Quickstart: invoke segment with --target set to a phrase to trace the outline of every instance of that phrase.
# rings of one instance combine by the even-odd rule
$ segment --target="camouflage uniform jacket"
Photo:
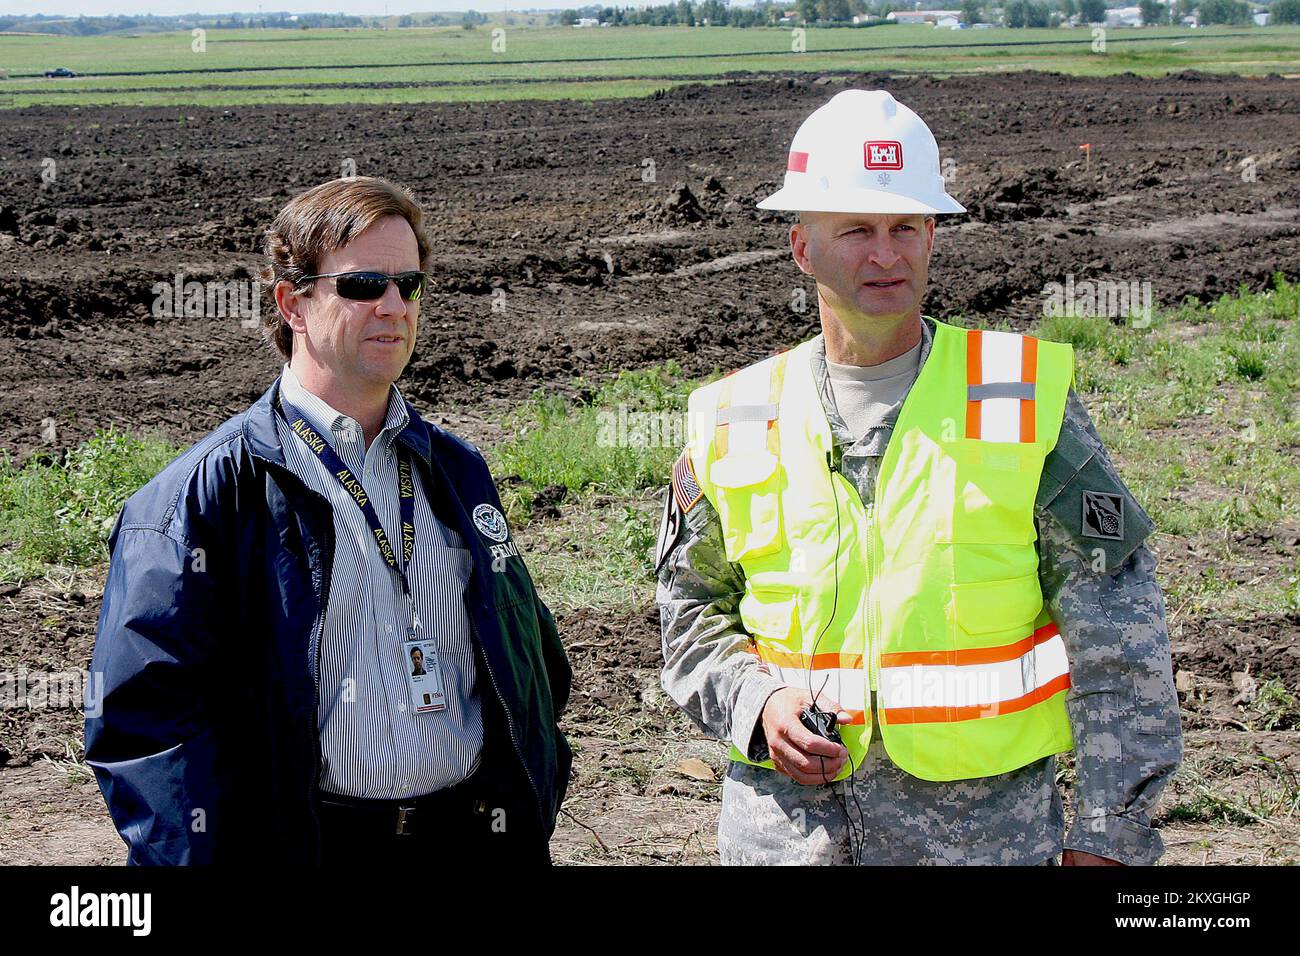
[[[1182,741],[1162,595],[1155,579],[1155,559],[1143,542],[1154,526],[1119,478],[1079,398],[1071,389],[1057,445],[1046,459],[1034,510],[1041,590],[1066,645],[1072,685],[1066,704],[1075,742],[1074,824],[1062,843],[1062,815],[1053,756],[1000,776],[938,784],[909,776],[887,760],[878,736],[850,785],[806,787],[770,770],[733,761],[725,784],[718,845],[725,861],[844,861],[841,849],[805,853],[790,836],[790,817],[827,812],[847,824],[849,811],[825,806],[831,796],[840,807],[850,806],[874,844],[851,858],[860,862],[939,863],[1042,863],[1066,846],[1130,864],[1154,863],[1164,849],[1151,823],[1152,806],[1181,759]],[[737,609],[744,590],[743,569],[725,559],[721,524],[709,500],[694,489],[684,490],[685,513],[670,486],[656,560],[664,658],[662,687],[704,731],[757,759],[767,754],[761,712],[781,681],[760,671]],[[825,346],[819,335],[812,360],[814,375],[833,434],[835,458],[866,504],[872,501],[876,475],[903,401],[860,438],[849,433],[835,406],[826,365]],[[1085,514],[1084,497],[1099,492],[1120,509],[1120,527],[1093,528]],[[926,362],[934,336],[931,320],[925,318],[919,364]],[[841,843],[829,816],[823,839]]]

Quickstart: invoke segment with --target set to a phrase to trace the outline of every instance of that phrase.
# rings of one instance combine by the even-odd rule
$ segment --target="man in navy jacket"
[[[267,234],[268,269],[277,307],[265,330],[289,363],[259,400],[186,450],[126,503],[109,538],[111,556],[92,667],[103,676],[102,709],[86,721],[86,753],[133,864],[411,861],[446,853],[542,861],[567,784],[572,754],[556,723],[569,695],[571,672],[554,624],[513,544],[486,462],[472,445],[423,420],[393,385],[410,358],[429,249],[418,207],[406,192],[381,180],[354,177],[320,185],[289,202]],[[418,645],[427,671],[439,672],[448,703],[430,713],[427,676],[411,676],[411,651]]]

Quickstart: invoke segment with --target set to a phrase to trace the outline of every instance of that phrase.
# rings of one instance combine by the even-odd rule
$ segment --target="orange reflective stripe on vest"
[[[882,655],[880,676],[883,717],[891,724],[982,719],[1020,711],[1071,686],[1064,645],[1057,626],[1049,621],[1024,640],[998,647],[940,651],[900,652]]]
[[[967,334],[967,379],[966,438],[997,442],[1032,442],[1036,441],[1035,410],[1038,339],[1004,332],[969,330]]]

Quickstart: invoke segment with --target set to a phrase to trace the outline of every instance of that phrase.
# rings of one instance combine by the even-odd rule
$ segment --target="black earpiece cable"
[[[829,674],[815,695],[812,689],[812,670],[818,648],[823,637],[835,618],[838,606],[838,563],[841,540],[841,520],[838,505],[838,493],[833,480],[837,470],[834,464],[833,450],[826,453],[836,517],[836,545],[833,558],[834,585],[832,611],[828,620],[819,633],[814,643],[808,664],[808,691],[814,710],[817,706],[817,700],[829,679]],[[860,834],[854,825],[843,795],[835,787],[825,771],[825,758],[819,755],[823,778],[832,789],[833,795],[844,816],[848,832],[848,851],[852,865],[860,865],[862,849],[865,844],[865,833]],[[853,778],[856,771],[856,766],[849,752],[850,774],[846,781],[846,789],[852,798],[855,806],[861,817],[861,805],[856,795]]]

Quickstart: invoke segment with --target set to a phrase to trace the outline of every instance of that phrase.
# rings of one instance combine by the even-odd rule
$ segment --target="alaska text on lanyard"
[[[411,603],[412,627],[415,632],[422,629],[405,569],[410,568],[415,548],[414,519],[414,488],[411,459],[408,451],[399,447],[397,451],[398,483],[403,559],[401,565],[397,563],[393,547],[361,482],[342,461],[327,440],[309,425],[303,415],[291,403],[280,398],[281,409],[290,428],[306,446],[316,454],[359,507],[387,565],[399,578],[406,596]]]

